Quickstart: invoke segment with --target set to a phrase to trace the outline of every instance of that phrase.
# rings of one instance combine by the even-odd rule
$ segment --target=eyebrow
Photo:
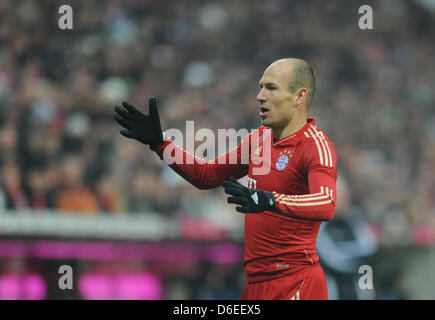
[[[269,82],[264,83],[264,86],[271,85],[276,86],[274,87],[279,87],[276,83],[272,82],[269,81]],[[261,81],[259,81],[259,85],[261,86],[262,85]]]

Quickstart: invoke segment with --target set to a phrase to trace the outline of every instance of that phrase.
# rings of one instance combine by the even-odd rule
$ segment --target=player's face
[[[259,103],[259,113],[262,125],[273,128],[281,128],[286,127],[293,117],[295,110],[295,98],[288,88],[290,73],[288,68],[282,68],[276,66],[267,68],[259,82],[260,86],[260,90],[256,98]]]

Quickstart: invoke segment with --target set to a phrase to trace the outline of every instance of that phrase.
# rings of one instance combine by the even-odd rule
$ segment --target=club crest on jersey
[[[292,152],[288,150],[281,152],[275,164],[276,169],[279,171],[281,171],[285,169],[288,165],[289,161],[292,156]]]

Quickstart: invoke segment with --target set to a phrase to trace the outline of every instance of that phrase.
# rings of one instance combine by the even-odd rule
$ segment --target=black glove
[[[237,211],[243,213],[258,213],[275,208],[275,200],[273,194],[270,192],[263,191],[251,189],[246,187],[241,184],[232,176],[229,181],[224,181],[222,185],[224,188],[226,193],[230,195],[227,200],[228,203],[234,203],[242,206],[235,207]]]
[[[115,106],[115,112],[114,119],[123,127],[128,130],[121,130],[120,132],[124,137],[135,139],[145,144],[150,145],[150,147],[159,147],[163,142],[163,135],[160,122],[157,105],[155,97],[151,97],[149,100],[149,116],[146,115],[127,102],[122,102],[122,104],[125,109],[119,106]]]

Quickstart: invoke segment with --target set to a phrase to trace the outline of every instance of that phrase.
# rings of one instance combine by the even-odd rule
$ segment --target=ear
[[[298,90],[298,93],[296,101],[296,105],[301,105],[307,99],[308,91],[306,88],[302,88]]]

